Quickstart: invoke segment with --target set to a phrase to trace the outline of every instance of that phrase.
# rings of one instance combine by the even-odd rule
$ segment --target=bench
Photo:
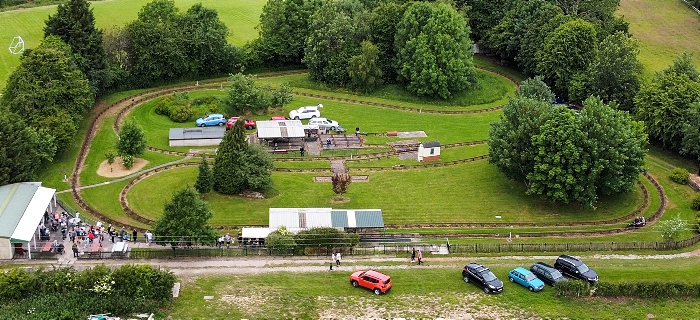
[[[288,150],[286,149],[276,149],[278,150],[273,150],[273,153],[276,154],[287,154],[288,152]]]
[[[48,252],[52,251],[52,242],[48,241],[46,242],[45,242],[40,251],[41,252]]]

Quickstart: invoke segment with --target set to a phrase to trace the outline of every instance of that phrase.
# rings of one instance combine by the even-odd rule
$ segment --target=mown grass
[[[641,202],[641,193],[638,189],[618,196],[603,198],[595,210],[572,205],[568,206],[556,206],[527,195],[522,184],[508,180],[484,160],[476,162],[446,167],[417,170],[378,172],[369,172],[370,183],[352,183],[346,195],[351,199],[349,203],[335,205],[330,202],[333,196],[330,184],[313,182],[313,176],[329,174],[297,173],[273,173],[275,195],[269,199],[255,200],[235,196],[209,195],[208,198],[215,216],[210,222],[215,225],[234,225],[267,224],[269,207],[297,207],[382,208],[385,223],[491,222],[595,221],[628,214]],[[156,188],[163,190],[174,190],[189,183],[193,185],[196,180],[197,167],[170,170],[145,179],[136,185],[128,195],[129,202],[137,212],[153,219],[160,217],[167,196],[162,193],[147,192]]]
[[[125,214],[119,203],[118,195],[119,193],[129,181],[129,180],[111,183],[105,183],[105,185],[81,190],[81,194],[85,201],[92,207],[100,213],[105,216],[126,225],[142,228],[149,228],[149,226],[132,219]],[[152,190],[161,190],[157,188],[149,191],[154,193],[158,193]]]
[[[349,261],[335,272],[307,272],[303,273],[275,272],[257,274],[205,276],[188,281],[189,285],[183,287],[169,314],[179,319],[193,319],[202,314],[215,318],[319,318],[329,314],[339,318],[358,318],[364,316],[386,318],[452,318],[469,314],[476,317],[499,318],[636,319],[646,318],[648,314],[663,319],[688,319],[700,317],[700,305],[696,299],[629,299],[567,298],[557,297],[549,286],[539,293],[530,293],[524,287],[507,282],[507,272],[519,265],[528,267],[537,261],[531,258],[517,260],[484,258],[468,258],[463,261],[433,262],[427,257],[428,267],[406,266],[409,268],[378,266],[374,268],[391,275],[393,288],[386,295],[374,296],[369,290],[354,288],[349,284],[349,274],[357,267]],[[597,271],[602,280],[616,282],[633,282],[645,280],[689,282],[694,280],[687,275],[695,273],[698,259],[642,260],[597,260],[584,257],[588,265]],[[475,260],[486,265],[505,283],[504,293],[486,296],[478,287],[462,282],[460,271],[463,264]],[[200,303],[204,295],[215,296],[213,301]]]
[[[644,72],[647,77],[670,66],[675,58],[684,52],[694,53],[694,60],[696,67],[700,67],[700,40],[700,17],[680,0],[622,0],[616,14],[623,17],[629,24],[629,30],[633,37],[639,40],[640,48],[639,58],[644,67]]]
[[[177,0],[174,4],[183,12],[196,3],[201,3],[206,7],[218,10],[219,19],[229,28],[228,42],[240,46],[258,37],[258,33],[255,28],[259,22],[259,17],[267,0],[228,1],[205,0]],[[25,48],[29,49],[37,47],[43,38],[43,30],[47,17],[55,13],[57,6],[47,6],[0,12],[0,20],[3,24],[0,28],[0,39],[4,48],[9,45],[14,36],[21,36],[25,43]],[[109,29],[115,26],[123,26],[136,19],[138,12],[151,0],[120,0],[118,1],[106,1],[92,2],[91,7],[94,11],[96,27],[103,29]],[[9,75],[19,64],[19,55],[13,55],[7,50],[0,50],[0,92],[5,86]]]
[[[387,158],[356,161],[346,161],[346,166],[350,169],[354,168],[373,167],[389,167],[397,165],[403,165],[407,166],[418,165],[428,165],[464,159],[488,154],[488,145],[483,144],[481,145],[455,147],[453,148],[441,149],[440,154],[440,160],[429,162],[419,162],[416,158],[403,160],[398,159],[398,157],[394,155]]]

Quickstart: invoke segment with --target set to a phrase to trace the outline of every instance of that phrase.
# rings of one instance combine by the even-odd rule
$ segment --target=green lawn
[[[351,184],[347,195],[352,201],[345,204],[330,204],[333,195],[330,184],[313,182],[314,175],[327,176],[329,173],[273,173],[276,196],[263,200],[246,199],[236,196],[208,195],[208,200],[214,213],[211,223],[215,225],[265,225],[268,220],[268,207],[295,207],[378,208],[382,209],[385,223],[480,222],[596,221],[629,214],[641,202],[641,193],[637,190],[615,197],[603,198],[595,210],[582,208],[574,205],[559,207],[526,195],[522,184],[507,180],[495,167],[483,160],[476,162],[440,168],[417,170],[377,172],[367,173],[371,182]],[[196,180],[197,167],[170,170],[147,178],[132,188],[127,197],[130,204],[139,214],[155,220],[161,216],[164,203],[170,199],[166,194],[149,192],[155,188],[174,191],[188,184],[193,185]]]
[[[0,52],[0,91],[4,88],[9,75],[19,64],[19,55],[12,55],[7,48],[14,36],[22,36],[27,49],[37,47],[43,38],[43,29],[46,19],[56,11],[56,6],[47,6],[0,12],[0,42],[4,48]],[[176,0],[175,4],[183,12],[196,3],[201,3],[206,7],[212,8],[217,10],[221,21],[228,26],[229,30],[228,42],[239,46],[258,37],[258,33],[255,28],[259,22],[259,17],[266,0],[227,1],[208,0]],[[111,1],[100,1],[91,3],[91,9],[93,7],[97,28],[108,29],[114,26],[122,26],[136,19],[138,13],[144,5],[150,2],[150,0],[115,0]]]
[[[700,20],[700,16],[693,11],[680,0],[621,0],[616,14],[623,17],[630,24],[629,31],[640,42],[640,51],[639,58],[645,69],[645,75],[649,76],[670,66],[675,58],[684,52],[694,53],[694,59],[696,67],[700,68]]]
[[[393,287],[386,295],[376,296],[369,290],[354,288],[349,284],[349,275],[357,267],[347,262],[339,270],[331,272],[272,272],[256,274],[203,276],[188,279],[171,309],[165,312],[177,319],[195,319],[206,313],[211,318],[320,318],[326,317],[345,318],[462,318],[469,314],[478,319],[513,318],[620,319],[644,319],[652,316],[659,319],[692,319],[700,317],[700,302],[696,299],[633,299],[565,298],[555,296],[553,288],[548,286],[540,293],[530,293],[524,287],[507,282],[507,272],[519,265],[528,267],[537,261],[530,258],[519,260],[479,258],[478,262],[486,264],[501,280],[506,280],[503,294],[485,295],[478,287],[462,282],[460,271],[463,265],[472,260],[441,262],[433,262],[426,256],[428,267],[383,264],[372,267],[392,276]],[[697,259],[646,260],[599,260],[583,257],[588,265],[597,271],[603,280],[614,282],[649,280],[688,282],[697,280],[688,276],[697,270]],[[202,296],[214,296],[213,300],[203,303]],[[363,261],[357,264],[368,265]]]

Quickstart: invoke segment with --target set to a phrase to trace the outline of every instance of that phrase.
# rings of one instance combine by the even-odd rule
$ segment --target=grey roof
[[[384,228],[383,216],[380,209],[362,209],[360,210],[333,210],[331,213],[332,217],[333,227],[354,228]]]
[[[348,226],[348,220],[347,211],[343,210],[344,211],[334,210],[331,213],[332,226],[337,228],[338,227],[344,227]]]
[[[183,128],[171,128],[169,134],[169,140],[182,140],[205,139],[222,139],[224,136],[226,131],[225,127],[221,126],[215,126],[211,127],[205,127]]]
[[[422,144],[424,148],[427,148],[440,147],[440,142],[438,141],[432,141],[428,142],[423,142]]]

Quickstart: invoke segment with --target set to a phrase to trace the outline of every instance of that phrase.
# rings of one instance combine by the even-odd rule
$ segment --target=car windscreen
[[[530,274],[525,275],[526,280],[529,281],[535,280],[537,278],[534,274],[530,273]]]
[[[482,273],[484,280],[485,281],[489,282],[490,281],[496,280],[497,278],[493,273],[489,271],[489,272]]]
[[[589,271],[590,270],[589,267],[588,268],[586,264],[582,264],[577,267],[577,269],[578,269],[580,273],[585,273]]]

